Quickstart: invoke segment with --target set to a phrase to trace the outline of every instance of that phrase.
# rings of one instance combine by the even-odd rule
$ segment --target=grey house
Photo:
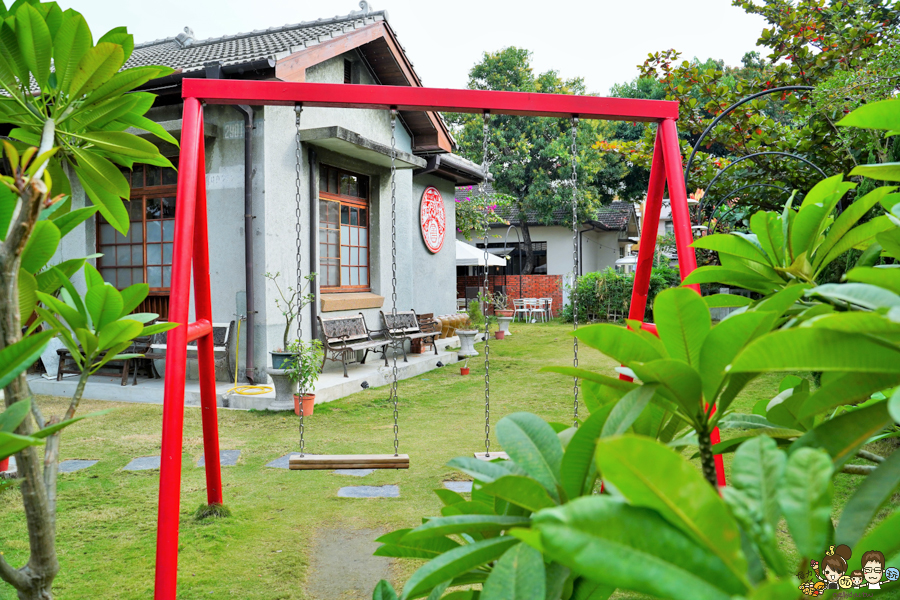
[[[232,323],[243,316],[238,379],[265,382],[269,351],[282,347],[284,320],[276,305],[277,291],[263,274],[281,272],[281,286],[297,286],[297,206],[301,209],[300,260],[303,273],[317,272],[314,304],[303,312],[304,339],[316,335],[315,318],[362,312],[371,328],[381,328],[379,309],[390,310],[391,292],[390,117],[387,111],[314,108],[303,109],[298,129],[294,107],[252,107],[208,106],[204,108],[213,316],[217,323]],[[161,64],[177,69],[175,74],[149,83],[143,89],[159,95],[149,116],[178,139],[182,123],[181,82],[186,78],[254,79],[355,84],[418,86],[423,85],[392,30],[385,11],[371,12],[363,1],[363,9],[343,16],[206,40],[195,39],[190,28],[174,37],[137,45],[126,66]],[[400,112],[396,127],[397,173],[397,309],[444,315],[455,310],[454,186],[478,183],[480,168],[452,154],[454,142],[440,115],[432,112]],[[152,292],[142,309],[167,315],[173,239],[176,173],[168,169],[138,165],[131,174],[130,233],[122,237],[99,217],[65,239],[62,258],[102,252],[96,264],[105,279],[119,288],[146,281]],[[420,223],[420,203],[426,190],[444,202],[446,241],[438,251],[427,248]],[[177,166],[178,148],[147,135]],[[219,379],[228,379],[227,370],[221,368]],[[75,205],[85,200],[76,193]]]

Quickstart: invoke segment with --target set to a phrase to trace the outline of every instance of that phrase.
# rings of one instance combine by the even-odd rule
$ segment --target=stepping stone
[[[64,473],[74,472],[91,467],[99,462],[98,460],[66,460],[59,463],[59,472]]]
[[[473,481],[444,481],[443,484],[444,488],[459,493],[471,493],[473,486]]]
[[[314,530],[306,578],[306,593],[303,597],[313,599],[332,599],[370,598],[373,589],[381,579],[391,579],[391,559],[373,555],[380,545],[375,540],[386,532],[381,529],[364,529],[360,530],[340,529]]]
[[[334,474],[339,475],[346,475],[350,476],[361,477],[369,475],[374,472],[374,469],[338,469],[334,471]]]
[[[394,498],[399,497],[399,487],[396,485],[387,485],[383,486],[363,486],[343,487],[338,492],[338,497],[357,498]]]
[[[284,469],[290,469],[289,460],[291,455],[296,454],[292,452],[270,462],[265,465],[266,467]]]
[[[159,469],[161,461],[159,456],[147,456],[133,459],[129,464],[125,466],[123,470],[130,471],[135,471]]]
[[[221,450],[219,454],[220,466],[235,466],[241,453],[241,450]],[[205,467],[205,455],[198,460],[196,467]]]

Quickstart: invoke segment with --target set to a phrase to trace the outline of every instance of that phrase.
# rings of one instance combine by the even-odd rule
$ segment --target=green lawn
[[[473,374],[462,378],[458,366],[449,366],[400,383],[400,451],[412,457],[409,471],[380,471],[361,479],[320,471],[294,472],[263,467],[267,462],[298,449],[298,419],[291,413],[263,413],[223,410],[219,413],[221,448],[242,450],[238,466],[224,469],[225,501],[234,515],[224,520],[196,522],[191,514],[205,499],[204,470],[193,466],[202,455],[200,411],[186,408],[179,598],[302,599],[305,595],[311,545],[318,534],[331,528],[388,530],[418,525],[422,516],[437,514],[440,504],[433,491],[443,480],[465,478],[445,465],[454,456],[483,450],[484,418],[483,355],[469,362]],[[133,457],[159,454],[162,406],[84,401],[81,413],[115,406],[114,413],[77,424],[64,432],[61,459],[100,459],[98,464],[88,470],[59,476],[58,544],[61,569],[56,588],[59,598],[150,598],[153,585],[158,471],[126,472],[121,470]],[[542,365],[571,364],[570,325],[512,325],[512,337],[491,344],[491,413],[493,422],[514,411],[531,411],[548,420],[569,422],[572,417],[571,379],[537,371]],[[392,421],[387,386],[319,406],[308,421],[306,447],[309,453],[386,453],[392,451]],[[27,558],[27,541],[18,491],[0,494],[0,548],[17,567]],[[340,486],[399,484],[400,499],[347,499],[335,497]],[[756,399],[775,395],[780,376],[758,378],[736,402],[735,410],[749,412]],[[581,366],[614,375],[613,362],[582,346]],[[842,475],[837,480],[836,499],[841,506],[858,480]],[[406,560],[390,567],[395,584],[403,581],[417,565]],[[62,413],[64,398],[39,398],[45,413]],[[15,598],[10,589],[0,587],[0,599]]]

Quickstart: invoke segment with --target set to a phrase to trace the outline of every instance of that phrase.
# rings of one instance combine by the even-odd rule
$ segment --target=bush
[[[576,293],[579,309],[578,314],[579,322],[604,321],[620,321],[628,316],[634,280],[634,274],[621,274],[608,267],[605,271],[589,273],[579,277]],[[654,299],[661,290],[680,285],[680,277],[678,271],[666,266],[652,268],[645,318],[652,319],[652,311]],[[572,306],[570,302],[561,309],[560,317],[563,322],[572,322]],[[573,293],[571,286],[566,286],[571,298]]]

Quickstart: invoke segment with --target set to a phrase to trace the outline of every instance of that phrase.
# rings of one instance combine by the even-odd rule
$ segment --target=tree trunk
[[[531,239],[529,227],[525,218],[522,218],[519,222],[519,227],[521,228],[523,236],[523,243],[525,251],[525,260],[522,269],[522,274],[528,275],[532,274],[536,265],[535,264],[533,246]]]
[[[711,435],[709,430],[698,431],[698,442],[702,473],[709,483],[716,489],[718,489],[714,456],[712,452]]]

